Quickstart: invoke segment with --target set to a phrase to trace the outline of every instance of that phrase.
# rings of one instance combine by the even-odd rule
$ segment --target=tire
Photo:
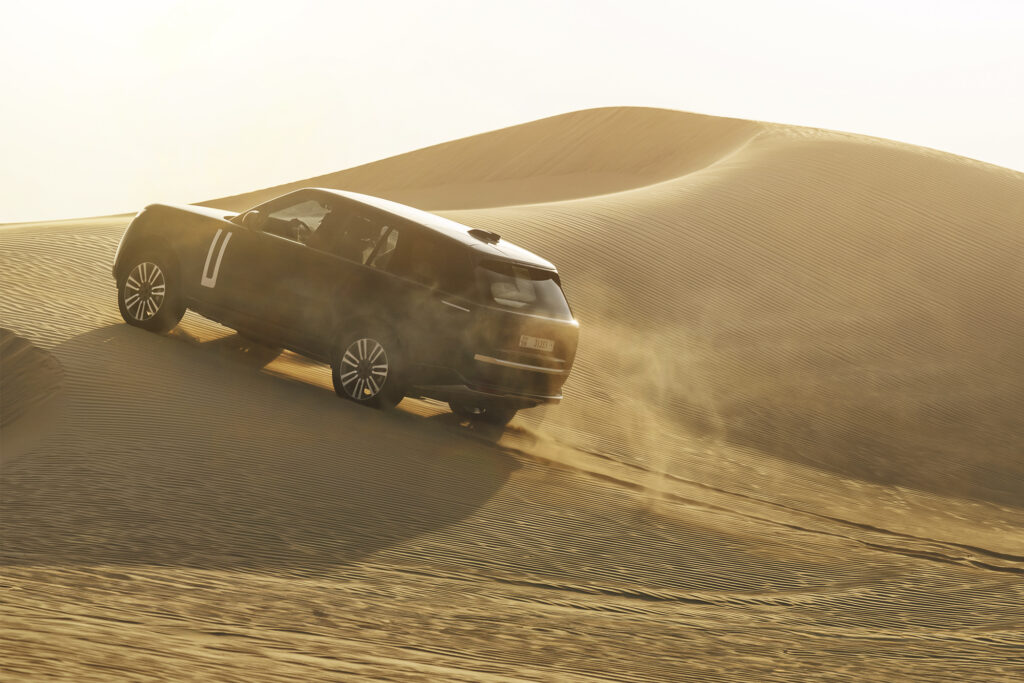
[[[449,407],[455,415],[474,421],[501,426],[507,425],[517,413],[519,409],[500,403],[490,403],[483,405],[474,404],[466,402],[453,400],[449,402]]]
[[[143,252],[131,259],[118,280],[118,306],[122,317],[128,324],[158,333],[164,333],[174,328],[184,315],[185,307],[179,274],[173,260],[154,252]]]
[[[386,331],[377,329],[366,329],[354,334],[346,335],[333,353],[331,366],[334,389],[338,395],[361,405],[381,409],[391,409],[404,398],[405,387],[403,379],[404,361],[396,336]]]

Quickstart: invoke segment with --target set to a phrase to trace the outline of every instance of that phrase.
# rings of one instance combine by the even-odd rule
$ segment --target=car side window
[[[320,201],[315,199],[308,199],[284,207],[269,213],[262,227],[262,231],[305,244],[309,242],[321,225],[328,212],[328,207]]]
[[[413,280],[433,289],[440,289],[461,296],[465,295],[471,286],[470,277],[470,261],[460,246],[448,243],[448,241],[423,234],[418,234],[398,245],[395,256],[391,261],[387,269],[397,275]]]
[[[368,263],[378,244],[391,231],[391,227],[383,217],[375,214],[347,210],[343,207],[338,207],[325,217],[320,228],[308,245],[354,262],[366,265],[374,265]]]
[[[369,263],[372,267],[386,270],[394,254],[398,244],[399,236],[399,230],[393,227],[388,229],[385,235],[381,240]]]

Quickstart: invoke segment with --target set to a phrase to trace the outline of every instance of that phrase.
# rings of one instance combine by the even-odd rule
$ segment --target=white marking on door
[[[226,247],[233,233],[227,231],[226,236],[221,244],[212,274],[208,277],[210,266],[214,250],[223,231],[222,229],[218,229],[210,245],[203,272],[201,279],[201,285],[205,287],[215,288],[219,271]]]

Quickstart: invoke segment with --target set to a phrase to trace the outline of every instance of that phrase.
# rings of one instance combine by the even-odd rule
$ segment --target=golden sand
[[[18,336],[2,336],[3,429],[0,669],[11,679],[245,680],[378,678],[420,680],[1014,680],[1024,661],[1024,174],[931,150],[843,133],[646,109],[615,108],[577,112],[459,140],[295,184],[345,188],[402,201],[499,233],[555,262],[581,327],[580,351],[561,406],[523,412],[503,434],[469,428],[435,403],[407,399],[393,414],[369,411],[334,398],[327,369],[289,353],[276,357],[191,312],[168,337],[145,333],[120,322],[109,267],[128,216],[0,228],[0,325]],[[293,188],[289,185],[208,203],[239,209]]]

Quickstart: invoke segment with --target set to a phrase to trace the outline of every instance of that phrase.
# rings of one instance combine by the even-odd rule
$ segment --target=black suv
[[[519,409],[562,400],[561,388],[573,365],[579,330],[561,289],[559,275],[551,263],[487,231],[471,228],[442,217],[384,199],[344,191],[310,188],[283,195],[242,213],[193,206],[149,205],[133,219],[121,241],[113,267],[121,314],[127,323],[160,333],[173,328],[188,307],[247,336],[331,364],[336,393],[361,404],[390,408],[405,396],[428,397],[446,401],[457,415],[506,424]]]

